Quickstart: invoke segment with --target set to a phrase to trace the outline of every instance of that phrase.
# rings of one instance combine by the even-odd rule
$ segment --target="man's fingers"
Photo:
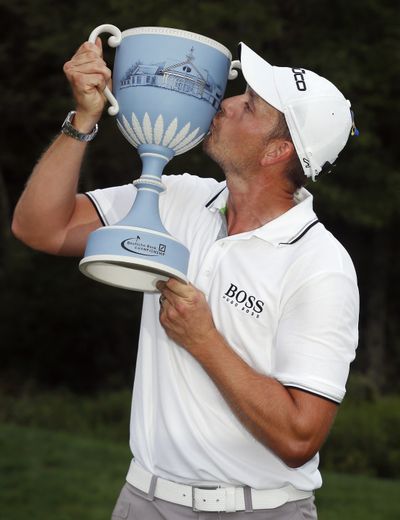
[[[161,292],[160,301],[161,305],[163,305],[167,302],[170,302],[173,306],[175,303],[176,295],[170,290],[166,287],[165,287],[159,292]]]
[[[106,80],[102,74],[86,74],[84,75],[80,74],[75,75],[71,75],[69,79],[73,88],[80,92],[85,93],[89,93],[93,91],[93,89],[99,89],[100,91],[104,90],[104,89],[107,84]]]
[[[106,63],[102,58],[95,54],[91,51],[76,55],[70,60],[68,60],[63,68],[77,70],[84,72],[102,72],[102,71],[112,74]]]
[[[156,286],[159,291],[162,292],[162,291],[165,287],[166,286],[166,282],[161,280],[159,280],[158,282],[157,280]]]
[[[64,64],[64,72],[71,86],[76,103],[77,111],[87,115],[91,122],[97,122],[100,117],[105,105],[106,99],[104,95],[104,90],[107,85],[111,83],[111,71],[103,59],[101,40],[99,38],[96,43],[84,42],[69,61]]]
[[[101,39],[97,37],[96,43],[92,43],[87,41],[82,44],[78,49],[75,54],[75,56],[86,52],[94,52],[97,56],[102,57],[103,53]]]
[[[111,72],[107,69],[100,67],[76,68],[72,66],[64,65],[64,71],[68,80],[74,85],[93,84],[97,85],[104,83],[104,86],[110,82],[111,78]]]
[[[101,68],[101,70],[109,70],[102,56],[102,50],[99,46],[88,42],[86,42],[79,47],[79,48],[69,61],[68,60],[64,66],[64,70],[76,69],[88,67],[90,69],[89,72],[99,72]],[[84,72],[88,72],[86,69]]]
[[[166,316],[166,309],[168,312],[168,317],[172,318],[177,315],[177,313],[182,312],[183,306],[186,304],[183,298],[169,288],[166,282],[160,282],[157,286],[161,293],[159,301],[161,310]]]
[[[92,51],[88,51],[79,55],[74,56],[70,61],[65,63],[64,67],[64,71],[68,79],[73,86],[84,92],[88,92],[94,87],[104,90],[105,86],[111,81],[111,70],[106,65],[103,59],[96,55]]]
[[[69,61],[67,63],[74,67],[82,67],[91,65],[97,67],[101,66],[106,68],[107,66],[103,59],[91,52],[86,52],[75,56]]]
[[[97,48],[101,51],[101,56],[103,52],[102,44],[102,41],[100,37],[98,36],[96,39],[96,40],[95,44]]]
[[[165,288],[169,290],[173,293],[180,297],[185,298],[190,297],[196,291],[192,285],[173,278],[169,278],[166,282],[158,282],[157,287],[162,292]]]

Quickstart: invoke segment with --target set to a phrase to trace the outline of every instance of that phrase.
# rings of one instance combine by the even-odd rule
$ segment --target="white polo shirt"
[[[299,388],[339,403],[343,399],[350,363],[354,358],[358,335],[358,294],[356,276],[351,259],[343,247],[318,221],[312,207],[312,196],[304,189],[300,190],[296,206],[259,229],[218,239],[225,220],[220,211],[225,206],[228,194],[224,183],[185,174],[163,177],[168,190],[160,196],[160,214],[166,228],[191,251],[187,278],[205,294],[217,328],[236,352],[258,372],[274,377],[284,385]],[[312,490],[321,486],[318,454],[300,468],[289,468],[271,451],[252,436],[235,416],[208,375],[191,355],[168,338],[159,322],[158,294],[145,294],[132,404],[130,445],[137,463],[154,474],[181,483],[201,485],[245,485],[261,489],[279,488],[289,483],[302,490]],[[135,196],[135,188],[129,185],[88,193],[107,226],[116,223],[129,211]]]

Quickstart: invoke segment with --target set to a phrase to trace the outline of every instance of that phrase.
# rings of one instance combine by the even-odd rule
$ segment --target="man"
[[[131,418],[131,447],[134,457],[125,484],[113,513],[113,518],[174,519],[209,519],[226,517],[238,519],[317,519],[312,492],[321,486],[317,454],[329,431],[345,391],[345,384],[357,342],[358,295],[355,271],[346,251],[318,220],[312,208],[312,197],[302,186],[308,177],[314,179],[323,169],[330,169],[353,127],[350,104],[330,82],[307,70],[273,67],[241,43],[241,65],[248,87],[243,94],[224,100],[204,142],[204,150],[223,168],[226,184],[190,175],[164,177],[168,189],[160,198],[160,214],[167,229],[191,251],[187,285],[173,279],[157,284],[162,296],[145,294]],[[99,226],[117,223],[128,212],[136,194],[133,184],[76,195],[81,161],[105,105],[102,91],[112,76],[102,58],[101,41],[83,44],[64,68],[77,102],[74,117],[37,164],[15,211],[13,232],[31,247],[55,254],[82,255],[88,234]]]

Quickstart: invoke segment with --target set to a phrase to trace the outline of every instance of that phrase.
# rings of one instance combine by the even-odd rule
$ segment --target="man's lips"
[[[215,128],[214,120],[213,120],[208,130],[207,135],[208,136],[209,136],[214,132]]]
[[[210,127],[212,130],[216,130],[214,129],[218,128],[219,122],[219,116],[218,113],[213,119]]]
[[[216,129],[218,129],[219,120],[222,115],[222,111],[220,109],[215,115],[210,125],[207,135],[211,135]]]

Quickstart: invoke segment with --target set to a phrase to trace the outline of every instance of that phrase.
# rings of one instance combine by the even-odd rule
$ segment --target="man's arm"
[[[252,434],[275,453],[290,467],[299,467],[308,461],[321,447],[330,429],[336,414],[337,406],[334,402],[300,390],[285,387],[277,380],[257,372],[232,350],[223,337],[215,328],[209,307],[203,294],[194,287],[171,279],[166,283],[160,282],[158,286],[164,298],[160,313],[160,321],[169,336],[193,355],[203,367],[214,382],[237,417]]]
[[[13,232],[18,238],[31,247],[53,254],[81,255],[84,250],[88,234],[101,225],[93,204],[83,195],[76,194],[82,162],[87,145],[62,133],[43,155],[35,167],[15,209],[12,227]],[[80,132],[89,133],[101,117],[105,102],[103,90],[112,75],[102,58],[101,42],[98,38],[96,45],[86,42],[81,46],[71,60],[64,65],[64,71],[71,85],[76,104],[76,113],[72,124]]]

